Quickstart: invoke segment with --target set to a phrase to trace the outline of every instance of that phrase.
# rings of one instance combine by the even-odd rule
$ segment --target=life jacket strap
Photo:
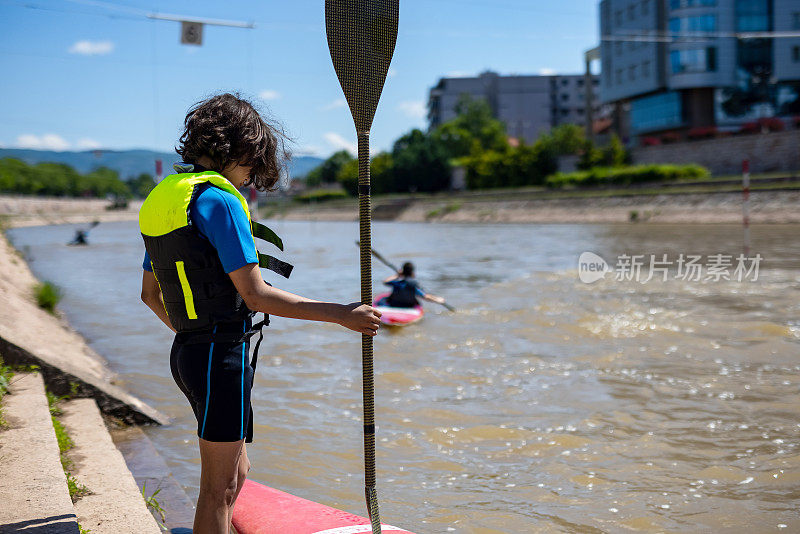
[[[266,226],[252,220],[251,225],[251,229],[253,236],[268,242],[276,246],[279,250],[283,251],[284,247],[281,238],[276,233]]]
[[[290,264],[282,261],[272,256],[258,252],[259,264],[260,267],[268,269],[288,279],[294,267]]]

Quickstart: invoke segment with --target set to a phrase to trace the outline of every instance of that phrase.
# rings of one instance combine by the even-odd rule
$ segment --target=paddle
[[[396,42],[399,12],[399,0],[325,0],[326,33],[333,65],[352,114],[357,135],[359,170],[358,184],[360,233],[361,303],[372,304],[371,245],[371,223],[369,133],[386,78]],[[375,481],[375,447],[373,345],[372,336],[362,335],[362,369],[364,418],[365,494],[373,534],[379,534],[381,530]]]
[[[374,256],[385,265],[394,271],[395,273],[399,273],[400,271],[396,266],[387,260],[380,254],[374,249],[370,248],[371,253]],[[447,309],[452,312],[456,312],[457,310],[446,302],[439,303]],[[360,242],[356,240],[356,245],[360,247]]]

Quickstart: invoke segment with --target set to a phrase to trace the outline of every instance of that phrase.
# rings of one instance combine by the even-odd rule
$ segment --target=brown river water
[[[754,226],[752,254],[762,254],[757,281],[678,280],[674,269],[647,282],[617,281],[613,273],[590,285],[578,280],[578,255],[589,250],[615,265],[620,254],[666,255],[672,261],[685,254],[740,254],[742,228],[730,225],[442,225],[379,223],[374,226],[374,247],[395,261],[414,260],[423,287],[445,297],[460,310],[454,315],[431,303],[422,322],[404,329],[381,331],[375,342],[378,492],[383,520],[419,533],[642,532],[800,532],[800,226]],[[364,516],[361,417],[360,337],[337,326],[274,318],[262,346],[254,391],[255,442],[248,447],[255,481]],[[146,430],[191,498],[197,495],[199,474],[195,419],[169,374],[170,334],[138,299],[143,248],[135,223],[108,223],[91,230],[89,248],[67,247],[73,225],[10,230],[11,241],[26,254],[36,275],[59,284],[66,293],[60,309],[121,377],[122,385],[175,420],[173,425]],[[346,302],[358,300],[357,224],[353,223],[273,222],[287,246],[284,258],[297,266],[290,281],[267,278],[275,285],[313,298]],[[375,286],[389,271],[375,262]]]

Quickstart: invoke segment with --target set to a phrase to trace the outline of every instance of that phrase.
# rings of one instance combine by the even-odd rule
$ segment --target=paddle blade
[[[325,0],[326,33],[333,64],[352,114],[357,132],[368,132],[371,127],[395,47],[398,26],[399,0]]]

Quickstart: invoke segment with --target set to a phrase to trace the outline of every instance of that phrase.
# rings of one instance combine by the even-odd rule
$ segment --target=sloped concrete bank
[[[37,281],[21,256],[0,231],[0,355],[7,365],[38,366],[37,379],[56,395],[68,395],[72,400],[65,407],[67,425],[74,426],[78,456],[90,456],[86,451],[92,451],[93,458],[85,467],[114,463],[117,472],[130,479],[125,490],[128,502],[142,501],[140,492],[145,481],[147,496],[160,489],[159,502],[166,512],[166,524],[174,532],[189,532],[193,516],[193,506],[146,435],[136,426],[120,427],[115,423],[138,424],[168,424],[168,418],[141,400],[115,385],[115,376],[106,363],[66,321],[43,310],[35,303],[33,289]],[[144,520],[139,510],[136,522],[122,513],[116,519],[104,514],[103,510],[109,510],[108,500],[117,502],[122,476],[98,476],[97,468],[86,473],[95,494],[66,514],[53,514],[47,504],[22,523],[44,527],[39,523],[58,519],[59,525],[41,531],[77,533],[75,510],[93,532],[125,533],[150,531],[135,527],[143,521],[157,529],[145,509]],[[31,430],[24,406],[14,412],[14,427],[36,435],[49,436],[53,431],[49,423]],[[0,460],[13,450],[6,443],[14,443],[23,449],[32,442],[27,437],[19,444],[13,431],[0,431]],[[0,517],[0,534],[12,526],[20,527],[18,510],[9,510],[9,517]],[[100,413],[92,415],[92,409],[101,411],[114,430],[109,431],[100,419]],[[18,403],[27,399],[9,395],[3,400]],[[0,487],[13,492],[20,490],[3,483]],[[20,498],[27,500],[32,497],[23,493]],[[135,528],[120,529],[126,523]],[[79,461],[78,468],[85,466]]]
[[[22,258],[3,235],[0,239],[0,354],[7,363],[17,365],[36,365],[40,367],[48,389],[59,396],[70,392],[72,397],[93,397],[104,413],[131,424],[167,424],[168,418],[142,401],[114,384],[115,377],[107,367],[103,358],[89,347],[83,338],[69,327],[67,323],[42,309],[34,302],[33,289],[37,281]]]

